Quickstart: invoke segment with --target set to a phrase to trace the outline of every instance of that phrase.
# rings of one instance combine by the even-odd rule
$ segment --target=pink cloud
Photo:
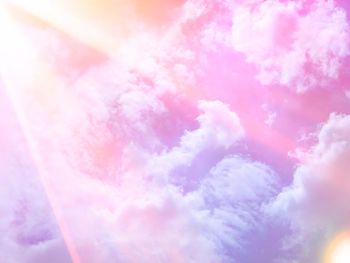
[[[227,149],[233,145],[243,137],[244,131],[239,119],[235,113],[230,111],[228,106],[219,101],[199,101],[198,106],[199,110],[203,112],[196,118],[200,125],[197,129],[190,131],[185,131],[185,133],[180,140],[179,145],[160,155],[150,162],[151,173],[155,176],[167,176],[175,168],[181,166],[190,166],[195,157],[205,150],[220,148]]]
[[[255,221],[256,209],[261,203],[260,191],[269,193],[273,180],[273,172],[263,165],[236,157],[230,157],[215,165],[211,173],[199,175],[208,178],[190,193],[184,193],[181,188],[166,180],[171,169],[183,165],[191,165],[191,159],[200,158],[201,151],[219,148],[228,149],[243,137],[244,130],[237,115],[225,104],[219,101],[199,101],[197,105],[199,113],[196,120],[198,127],[183,133],[178,144],[168,150],[166,145],[162,145],[163,153],[158,154],[135,139],[135,134],[124,134],[125,125],[130,125],[143,133],[144,138],[152,137],[152,123],[144,120],[168,111],[161,99],[162,92],[148,93],[149,86],[135,80],[132,75],[122,73],[122,89],[114,91],[113,86],[103,86],[99,89],[98,73],[92,69],[90,78],[81,78],[71,90],[60,84],[62,80],[50,75],[53,79],[52,93],[45,93],[46,99],[40,101],[41,93],[37,94],[28,83],[14,81],[11,86],[17,91],[17,84],[25,84],[19,98],[26,121],[26,135],[35,139],[30,146],[39,170],[29,172],[28,178],[36,178],[37,184],[31,185],[28,193],[23,194],[24,186],[19,187],[19,196],[4,192],[5,197],[14,203],[0,202],[3,213],[9,215],[9,219],[1,221],[1,227],[11,232],[2,240],[8,256],[18,261],[33,262],[56,256],[63,262],[68,261],[67,248],[76,250],[82,262],[108,262],[114,259],[153,262],[159,260],[182,262],[216,262],[224,259],[226,247],[239,246],[242,232],[247,231]],[[98,155],[105,161],[102,152],[119,147],[114,143],[120,138],[125,138],[120,145],[120,154],[107,170],[107,163],[98,163]],[[241,209],[228,208],[229,203],[237,201],[254,202],[254,207],[248,206]],[[116,124],[112,130],[108,121],[116,104],[119,113]],[[18,205],[19,213],[28,213],[21,224],[11,225],[11,221],[19,220],[20,216],[11,210]],[[55,215],[48,213],[51,209],[43,196],[45,190],[49,196]],[[27,243],[19,240],[36,239],[36,235],[40,235],[38,244]],[[30,205],[28,212],[20,206],[21,198]],[[219,208],[213,209],[209,199],[222,203]],[[100,171],[105,177],[108,170],[113,170],[109,178],[96,176]],[[68,236],[72,241],[69,248],[63,245]],[[65,108],[58,103],[57,97],[64,98]],[[15,178],[13,183],[27,183],[24,179]],[[251,175],[259,175],[259,180],[253,181]],[[134,122],[142,122],[142,128],[136,126]],[[227,184],[236,192],[228,192]],[[164,178],[159,181],[159,170]],[[107,152],[106,157],[110,158],[113,153]],[[40,180],[46,187],[41,189]],[[213,185],[216,190],[208,191]],[[225,177],[220,173],[225,170]]]
[[[259,70],[258,79],[265,85],[276,83],[290,87],[298,92],[302,92],[310,88],[323,85],[330,80],[337,79],[343,60],[349,53],[349,28],[345,12],[332,1],[319,0],[312,3],[299,1],[291,2],[283,2],[270,0],[254,4],[246,4],[238,5],[234,13],[233,24],[233,46],[236,50],[245,54],[248,62],[254,63]]]
[[[263,89],[254,79],[254,70],[236,51],[241,52],[259,71],[258,79],[264,84],[281,84],[300,92],[337,79],[343,60],[348,54],[348,24],[343,10],[337,7],[333,1],[196,1],[167,1],[153,0],[147,4],[141,1],[101,1],[102,9],[88,8],[78,12],[82,28],[89,29],[90,17],[97,17],[96,27],[119,38],[117,55],[105,54],[91,43],[85,42],[68,30],[58,33],[58,28],[27,26],[17,34],[16,49],[4,53],[8,59],[3,75],[19,116],[6,117],[1,103],[0,124],[4,129],[0,152],[0,169],[6,176],[0,177],[1,188],[0,213],[6,215],[0,219],[1,245],[5,250],[10,262],[45,262],[54,257],[57,262],[70,262],[68,250],[75,250],[83,262],[155,262],[159,261],[182,262],[232,262],[238,253],[250,253],[256,242],[263,248],[249,258],[260,257],[270,245],[260,244],[264,240],[274,242],[265,228],[265,208],[272,210],[273,220],[281,218],[291,224],[298,242],[312,230],[347,220],[350,213],[346,207],[348,187],[347,174],[349,116],[333,115],[320,131],[318,144],[301,159],[291,186],[286,188],[271,205],[265,205],[274,195],[278,186],[275,173],[262,160],[276,164],[285,176],[291,168],[286,152],[296,146],[295,138],[301,125],[306,131],[328,113],[339,95],[329,96],[328,90],[317,89],[302,96],[286,89]],[[6,141],[16,127],[7,127],[14,117],[19,117],[25,138]],[[32,158],[37,170],[19,166],[13,172],[12,155],[19,158]],[[7,156],[7,150],[26,144],[31,150]],[[119,15],[127,20],[118,25]],[[260,160],[252,162],[251,155]]]

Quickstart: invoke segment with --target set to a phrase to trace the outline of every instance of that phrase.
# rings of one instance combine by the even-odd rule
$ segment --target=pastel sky
[[[350,263],[350,0],[17,0],[0,0],[0,263],[315,263]]]

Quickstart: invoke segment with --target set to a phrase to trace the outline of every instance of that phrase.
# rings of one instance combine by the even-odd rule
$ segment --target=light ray
[[[91,1],[87,4],[83,1],[73,1],[65,0],[57,1],[35,0],[14,0],[6,2],[13,12],[24,12],[45,22],[51,26],[63,32],[82,43],[110,57],[116,56],[119,46],[120,35],[124,33],[121,24],[125,23],[121,19],[114,21],[117,26],[114,28],[110,20],[112,16],[108,19],[104,19],[105,10],[113,10],[113,6],[107,6],[111,5],[112,1],[104,0],[102,2],[95,1]],[[101,9],[103,6],[103,10],[97,11],[92,11]]]
[[[16,57],[20,56],[17,52],[21,54],[28,52],[25,47],[26,42],[24,38],[22,37],[15,24],[4,10],[0,4],[0,31],[3,36],[7,36],[1,41],[0,48],[0,53],[1,57],[0,64],[1,75],[4,85],[5,91],[14,109],[17,118],[29,148],[33,160],[36,166],[40,181],[44,189],[64,240],[73,263],[80,263],[80,259],[74,244],[74,242],[70,235],[69,227],[64,219],[63,212],[58,201],[57,200],[51,185],[48,179],[48,174],[47,172],[41,156],[38,150],[28,121],[22,107],[19,102],[15,86],[11,77],[13,73],[13,64],[10,62],[14,59],[10,56],[17,53]]]

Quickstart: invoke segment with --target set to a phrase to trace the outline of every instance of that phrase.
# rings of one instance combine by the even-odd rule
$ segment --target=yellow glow
[[[121,25],[121,18],[117,15],[112,17],[111,10],[115,10],[112,6],[113,1],[109,0],[104,0],[100,1],[94,0],[85,1],[79,0],[54,0],[50,1],[44,0],[13,0],[6,3],[11,7],[14,12],[19,12],[26,13],[45,22],[51,26],[59,30],[76,39],[82,43],[92,48],[109,56],[114,56],[118,47],[119,37],[121,35],[122,27],[115,28],[114,24]],[[120,23],[110,20],[117,19],[113,17],[118,17]]]
[[[327,250],[326,251],[324,263],[349,263],[350,261],[350,232],[345,232],[336,237],[330,244]]]
[[[10,15],[6,12],[6,8],[3,2],[0,2],[0,33],[3,38],[0,42],[0,52],[1,58],[0,62],[4,63],[4,59],[8,60],[8,55],[10,55],[6,52],[10,49],[13,50],[13,49],[17,49],[16,45],[18,45],[19,45],[20,41],[17,41],[19,37],[14,27],[13,21],[12,21]],[[11,43],[13,39],[15,43]],[[12,47],[12,45],[15,45],[15,47]]]
[[[332,260],[333,263],[349,263],[350,261],[350,239],[349,239],[340,243],[333,253]]]
[[[19,24],[11,16],[4,5],[0,5],[0,34],[4,36],[0,42],[0,57],[1,55],[0,66],[1,72],[4,78],[6,77],[8,86],[11,86],[11,94],[16,97],[16,101],[21,101],[21,97],[31,95],[36,102],[41,102],[50,105],[49,96],[53,97],[54,92],[59,82],[54,73],[42,59],[39,53],[25,36]]]
[[[3,67],[12,67],[15,73],[20,72],[27,72],[30,65],[26,64],[29,62],[37,63],[38,52],[34,49],[34,45],[28,41],[28,37],[26,36],[24,27],[13,16],[10,10],[8,5],[4,2],[0,0],[0,33],[2,37],[0,43],[0,52],[1,56],[0,65]]]
[[[144,54],[143,46],[158,43],[152,37],[146,34],[134,34],[139,28],[136,24],[141,18],[135,9],[140,3],[135,0],[130,1],[114,0],[8,0],[3,0],[14,19],[18,19],[25,23],[30,23],[35,25],[52,27],[84,45],[93,49],[110,58],[116,58],[123,63],[134,66],[138,64],[140,59]]]

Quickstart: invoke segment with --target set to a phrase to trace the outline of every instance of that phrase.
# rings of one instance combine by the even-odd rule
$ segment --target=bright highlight
[[[326,252],[324,263],[349,263],[350,261],[350,232],[346,232],[341,234],[334,239],[331,243],[327,251]]]

